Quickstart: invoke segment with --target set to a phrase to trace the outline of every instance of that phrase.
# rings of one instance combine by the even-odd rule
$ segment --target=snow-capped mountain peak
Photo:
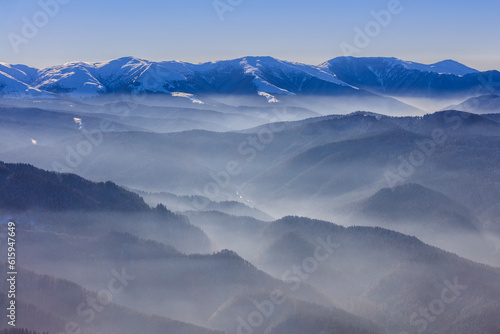
[[[353,57],[337,57],[319,66],[336,74],[339,79],[354,86],[380,94],[388,94],[392,96],[408,96],[417,97],[422,96],[433,97],[448,95],[473,96],[485,90],[495,90],[495,87],[485,87],[485,82],[495,82],[500,81],[500,72],[492,71],[487,74],[488,78],[484,77],[483,73],[452,60],[446,60],[431,64],[423,64],[394,58],[380,57],[367,57],[363,58]]]
[[[392,58],[373,57],[369,58],[339,57],[317,66],[282,60],[267,56],[249,56],[235,59],[194,64],[180,61],[167,61],[155,62],[133,57],[124,57],[102,62],[69,62],[61,65],[38,69],[23,65],[13,65],[0,63],[0,93],[4,96],[23,97],[44,94],[48,96],[58,95],[81,98],[113,93],[145,93],[168,94],[179,92],[201,96],[205,94],[251,94],[264,97],[273,102],[280,100],[279,96],[309,95],[319,95],[368,94],[364,89],[383,94],[389,92],[411,94],[421,91],[442,91],[447,88],[442,85],[449,84],[455,90],[475,90],[476,86],[485,85],[479,79],[480,72],[452,60],[446,60],[429,65]],[[444,80],[436,80],[436,76],[444,76]],[[493,71],[494,76],[499,72]]]
[[[446,74],[460,76],[473,73],[478,73],[479,71],[453,60],[448,59],[431,64],[424,64],[412,61],[408,61],[393,57],[338,57],[319,65],[321,68],[330,68],[332,64],[342,64],[345,66],[363,66],[375,68],[385,67],[387,69],[393,69],[399,66],[409,70],[414,70],[426,72],[430,72],[440,74]]]
[[[432,72],[440,74],[448,74],[460,76],[473,73],[478,73],[479,71],[472,68],[466,66],[460,63],[450,59],[427,65],[408,61],[402,61],[404,66],[410,69],[414,69],[422,71]]]

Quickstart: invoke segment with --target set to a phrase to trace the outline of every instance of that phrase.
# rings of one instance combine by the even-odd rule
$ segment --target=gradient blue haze
[[[249,55],[268,55],[283,59],[313,64],[317,64],[342,54],[339,44],[353,42],[355,25],[361,28],[372,19],[369,11],[386,9],[388,1],[370,0],[347,1],[325,0],[284,1],[262,0],[245,0],[232,11],[224,14],[224,22],[220,20],[211,0],[151,0],[135,1],[113,0],[73,0],[62,6],[59,13],[27,44],[20,45],[20,52],[16,55],[7,38],[9,31],[20,34],[23,17],[31,18],[41,8],[36,0],[13,1],[0,0],[0,61],[8,63],[21,63],[41,67],[78,60],[99,61],[125,56],[133,56],[153,60],[179,60],[199,62],[234,58]],[[358,56],[394,56],[402,59],[428,63],[451,58],[481,70],[500,69],[500,19],[500,0],[473,1],[463,0],[448,1],[440,0],[400,0],[404,8]]]

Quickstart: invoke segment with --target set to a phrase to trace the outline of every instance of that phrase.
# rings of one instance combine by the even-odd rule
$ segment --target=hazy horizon
[[[46,0],[18,3],[0,3],[0,9],[4,14],[0,28],[0,61],[12,64],[24,64],[36,67],[47,67],[73,61],[101,61],[130,55],[149,60],[179,60],[195,63],[236,58],[252,55],[266,55],[307,64],[318,64],[346,53],[346,45],[356,46],[354,57],[391,56],[406,60],[428,64],[447,59],[452,59],[482,71],[500,69],[498,58],[500,46],[492,43],[500,26],[496,16],[500,9],[500,3],[493,1],[482,1],[480,7],[476,2],[458,1],[453,6],[432,1],[410,2],[406,0],[390,1],[359,1],[355,6],[345,3],[318,1],[312,4],[304,1],[282,4],[278,2],[252,1],[214,1],[199,3],[192,0],[179,2],[148,1],[140,5],[115,1],[103,3],[93,0],[84,2]],[[367,32],[368,40],[356,40],[359,30]],[[35,31],[23,29],[27,22],[36,22]],[[13,47],[13,35],[20,36],[22,41]]]
[[[57,63],[53,63],[42,66],[36,66],[29,63],[22,63],[16,62],[12,63],[8,63],[4,61],[0,61],[0,63],[3,63],[11,65],[26,65],[31,67],[40,69],[63,65],[69,63],[79,62],[90,63],[103,63],[122,58],[126,58],[129,57],[154,62],[176,61],[181,62],[195,64],[201,64],[213,62],[228,61],[248,57],[270,57],[284,61],[294,62],[314,66],[318,66],[325,62],[338,57],[344,57],[341,55],[331,57],[317,63],[310,63],[298,60],[294,60],[294,58],[275,57],[270,55],[258,54],[250,54],[248,55],[243,55],[229,58],[211,59],[196,61],[189,61],[182,59],[153,59],[131,55],[124,55],[113,58],[101,59],[96,57],[94,60],[80,59],[76,59]],[[395,58],[406,61],[427,65],[431,65],[443,61],[452,60],[474,69],[481,71],[488,71],[495,70],[500,71],[500,67],[496,68],[486,68],[482,69],[477,67],[472,66],[467,63],[458,60],[454,58],[444,58],[425,62],[412,59],[407,59],[394,56],[375,56],[353,56],[357,58]]]

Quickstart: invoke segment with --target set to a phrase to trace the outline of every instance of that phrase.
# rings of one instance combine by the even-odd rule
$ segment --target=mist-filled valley
[[[317,334],[330,333],[411,334],[415,333],[500,334],[500,115],[498,86],[484,84],[500,77],[498,71],[480,72],[451,61],[434,64],[436,71],[392,58],[336,58],[315,67],[266,57],[247,57],[235,60],[203,64],[152,62],[129,57],[103,63],[71,63],[34,72],[18,65],[0,65],[0,245],[15,248],[17,330],[3,324],[0,333],[24,333],[21,328],[38,333],[138,333]],[[0,302],[5,311],[11,304],[8,260],[1,258]]]

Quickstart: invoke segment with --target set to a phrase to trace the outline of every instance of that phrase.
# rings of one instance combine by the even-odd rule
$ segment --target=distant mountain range
[[[267,334],[337,333],[368,334],[414,332],[426,327],[433,333],[499,333],[500,269],[473,262],[424,243],[415,237],[378,227],[342,226],[326,221],[290,216],[268,222],[216,212],[190,212],[189,217],[173,216],[160,206],[150,212],[132,212],[124,207],[113,208],[113,212],[99,212],[99,204],[78,214],[63,207],[61,211],[46,211],[44,207],[30,205],[26,211],[16,213],[16,236],[19,259],[16,303],[20,316],[18,326],[56,334],[70,322],[84,333],[170,333],[189,334],[244,333]],[[24,164],[0,164],[2,173],[7,181],[17,174],[22,180],[35,177],[30,189],[19,188],[19,192],[45,194],[49,200],[56,198],[47,183],[55,174]],[[61,196],[74,192],[89,193],[89,189],[104,189],[110,199],[117,193],[123,198],[138,198],[121,188],[91,182],[73,175],[65,175],[61,182]],[[390,195],[385,190],[369,199],[367,208],[382,197],[402,197],[403,201],[415,190],[427,197],[414,207],[438,200],[445,205],[440,208],[455,210],[456,204],[425,188],[411,184]],[[193,253],[199,246],[188,239],[201,241],[197,234],[206,232],[215,248]],[[10,216],[18,207],[7,204],[2,207],[1,217]],[[5,237],[8,230],[3,217],[0,221],[0,236]],[[10,282],[4,279],[0,281],[1,291],[8,291]],[[1,292],[0,304],[5,305],[8,300],[7,294]],[[7,272],[7,263],[0,263],[0,270]],[[182,231],[174,225],[184,225]]]
[[[491,316],[499,313],[486,305],[499,295],[493,284],[488,288],[481,281],[500,269],[479,265],[425,244],[416,238],[376,227],[366,227],[352,226],[347,228],[324,221],[288,216],[271,223],[266,223],[230,216],[225,218],[190,216],[192,224],[215,231],[215,241],[224,245],[231,245],[236,252],[245,258],[259,257],[253,261],[266,271],[279,277],[304,260],[308,254],[313,254],[319,237],[331,236],[331,242],[340,246],[333,253],[331,262],[325,261],[307,279],[307,284],[333,299],[347,311],[384,324],[384,333],[402,333],[404,329],[416,326],[407,319],[421,305],[428,305],[428,299],[438,296],[442,288],[437,283],[443,277],[458,277],[464,281],[472,280],[470,291],[483,291],[479,294],[472,293],[447,309],[454,321],[452,325],[442,318],[436,317],[432,323],[432,333],[464,333],[468,324],[473,328],[479,324],[488,324],[485,333],[498,333],[498,321],[491,321]],[[475,303],[469,312],[464,304]],[[335,331],[318,331],[316,333],[335,333]],[[483,294],[485,290],[493,295]],[[352,331],[339,331],[344,334]],[[258,251],[254,245],[259,245]]]
[[[98,134],[99,124],[109,118],[106,114],[75,112],[57,112],[38,109],[0,108],[0,133],[10,144],[0,147],[1,160],[30,163],[48,170],[74,173],[95,181],[111,181],[140,193],[149,205],[163,204],[171,210],[185,212],[197,209],[201,211],[219,211],[235,215],[243,215],[266,221],[289,214],[367,225],[375,224],[407,233],[410,226],[417,228],[412,234],[424,239],[423,233],[433,236],[444,234],[448,239],[460,232],[477,236],[484,232],[500,235],[500,217],[498,169],[500,165],[499,144],[500,118],[495,114],[479,115],[456,111],[443,111],[421,117],[391,117],[367,112],[317,117],[298,121],[274,123],[240,131],[216,132],[201,130],[172,133],[156,133],[151,129],[136,131],[136,116],[118,119],[122,124],[115,122],[115,131]],[[4,204],[22,209],[30,203],[53,205],[66,203],[62,210],[88,210],[90,204],[94,203],[93,211],[117,210],[123,207],[130,210],[145,204],[110,184],[87,185],[75,176],[65,176],[64,180],[72,181],[62,189],[56,175],[39,172],[32,174],[28,167],[6,164],[9,171],[0,171],[0,181],[5,182]],[[486,259],[482,254],[473,256],[461,251],[467,248],[479,248],[469,242],[448,248],[464,256],[497,265],[499,256]],[[81,118],[86,130],[94,133],[91,153],[84,156],[77,152],[88,139],[73,118]],[[172,114],[170,109],[144,108],[133,112],[142,112],[145,117]],[[45,183],[46,193],[35,194],[19,190],[38,181]],[[242,168],[228,177],[227,164],[236,161]],[[495,243],[482,242],[488,254],[495,254]],[[122,198],[121,202],[104,201],[98,191],[109,194],[104,198]],[[182,250],[180,242],[169,239],[169,243]],[[273,129],[271,142],[264,135]],[[257,139],[256,148],[249,143],[253,137]],[[57,205],[43,208],[62,211]],[[365,213],[362,218],[354,213]],[[158,117],[157,124],[165,122]],[[403,188],[393,187],[414,184]],[[55,195],[50,201],[48,194]]]
[[[338,96],[371,96],[378,94],[434,96],[438,94],[459,94],[476,95],[500,91],[500,86],[493,84],[500,81],[500,72],[496,71],[480,72],[452,60],[447,60],[429,65],[405,61],[394,58],[365,58],[341,57],[333,59],[317,66],[285,61],[269,57],[245,57],[231,60],[194,64],[178,61],[168,61],[156,62],[130,57],[125,57],[105,62],[72,62],[57,66],[39,69],[23,65],[13,65],[0,63],[0,95],[13,98],[90,97],[116,93],[136,93],[169,94],[175,97],[189,98],[193,103],[204,103],[193,95],[223,95],[242,94],[259,96],[271,103],[280,102],[280,96],[311,95]]]
[[[43,69],[0,63],[0,238],[16,248],[18,331],[0,325],[0,334],[72,333],[281,334],[326,333],[372,334],[429,333],[480,334],[500,333],[500,124],[500,71],[481,72],[449,59],[428,65],[391,58],[336,58],[315,67],[268,57],[249,57],[209,63],[155,62],[130,57],[97,63],[75,62]],[[0,304],[6,308],[13,279],[5,279],[12,261],[0,263]],[[409,104],[440,106],[428,113]]]
[[[457,105],[453,105],[446,108],[448,110],[458,110],[467,112],[483,114],[488,113],[500,113],[500,95],[481,95],[483,96],[474,97],[467,100]]]
[[[340,57],[329,61],[321,66],[336,74],[339,79],[357,87],[381,94],[386,94],[398,96],[422,96],[433,97],[447,95],[470,95],[475,96],[495,92],[500,89],[500,72],[496,71],[480,72],[452,60],[447,60],[429,65],[405,61],[394,58],[366,58]]]

